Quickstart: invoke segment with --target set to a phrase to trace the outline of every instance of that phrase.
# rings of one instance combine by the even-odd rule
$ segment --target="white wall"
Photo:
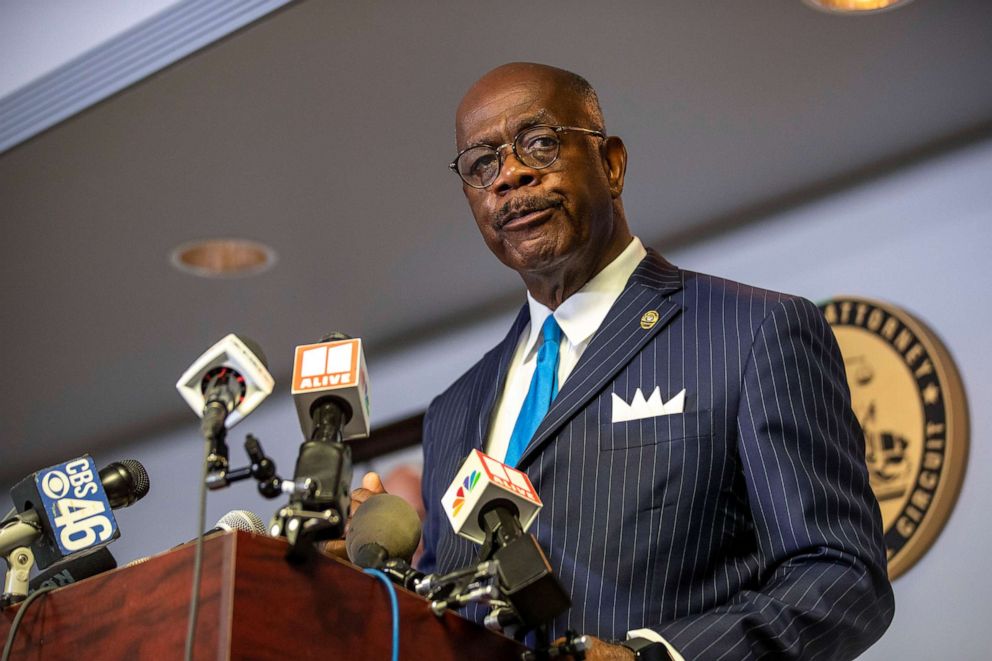
[[[960,659],[986,659],[992,642],[985,603],[992,587],[985,560],[992,542],[988,505],[992,500],[992,478],[983,471],[992,461],[992,448],[986,440],[992,431],[992,414],[986,404],[992,397],[992,353],[984,340],[992,321],[988,264],[992,250],[992,145],[989,141],[668,255],[678,265],[802,295],[815,300],[846,292],[888,300],[915,312],[938,332],[958,363],[971,404],[972,444],[966,480],[955,512],[928,556],[895,583],[897,610],[891,630],[863,659],[944,658],[950,649]],[[137,458],[148,468],[153,484],[149,497],[118,515],[123,537],[111,547],[120,562],[165,549],[194,535],[195,503],[201,448],[193,415],[187,428],[134,442],[131,447],[97,458],[99,465],[126,456]],[[369,355],[374,421],[382,423],[423,409],[430,399],[502,337],[515,313],[509,312],[394,355]],[[249,430],[258,435],[284,475],[290,475],[300,435],[290,397],[283,388],[235,431],[233,443]],[[210,523],[232,508],[249,508],[268,518],[277,504],[262,500],[246,482],[209,496]],[[632,218],[634,231],[658,220]],[[242,450],[234,445],[231,457],[242,458]]]

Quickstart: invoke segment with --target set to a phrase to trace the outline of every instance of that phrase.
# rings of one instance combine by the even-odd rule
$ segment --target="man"
[[[831,332],[814,305],[805,300],[678,269],[631,235],[621,202],[627,154],[620,138],[608,136],[595,94],[584,78],[538,64],[514,63],[490,71],[467,92],[456,113],[456,172],[487,247],[524,280],[529,299],[504,340],[430,405],[424,426],[425,571],[446,571],[474,562],[478,548],[452,534],[438,501],[470,449],[479,448],[526,471],[546,504],[532,528],[572,601],[572,608],[550,626],[556,637],[571,629],[597,636],[588,658],[643,658],[853,658],[883,634],[893,613],[878,507],[868,484],[862,433],[852,412],[841,359]]]

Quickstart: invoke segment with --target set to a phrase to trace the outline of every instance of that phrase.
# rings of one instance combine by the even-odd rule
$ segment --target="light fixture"
[[[912,0],[803,0],[805,4],[822,11],[835,14],[844,14],[859,15],[883,12],[908,4]]]
[[[255,275],[271,268],[276,263],[276,255],[273,249],[263,244],[245,239],[235,238],[219,238],[193,241],[181,245],[173,250],[170,256],[170,260],[174,266],[180,270],[200,277],[217,278],[228,278]]]

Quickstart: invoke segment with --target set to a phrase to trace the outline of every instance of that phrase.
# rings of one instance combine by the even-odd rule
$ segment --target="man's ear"
[[[627,159],[627,152],[622,140],[615,136],[610,136],[603,141],[603,158],[604,166],[609,183],[611,194],[614,199],[619,197],[623,190]]]

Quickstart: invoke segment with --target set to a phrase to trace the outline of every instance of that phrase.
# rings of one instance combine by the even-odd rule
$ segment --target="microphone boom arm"
[[[232,483],[251,478],[256,480],[259,493],[270,500],[284,493],[283,480],[277,475],[275,462],[265,454],[260,442],[254,435],[248,433],[244,444],[245,450],[251,462],[249,466],[227,470],[226,444],[223,445],[225,452],[222,473],[208,473],[207,486],[212,489],[219,489],[227,486]],[[208,465],[215,466],[211,462],[208,456]],[[215,474],[215,479],[210,481]]]

